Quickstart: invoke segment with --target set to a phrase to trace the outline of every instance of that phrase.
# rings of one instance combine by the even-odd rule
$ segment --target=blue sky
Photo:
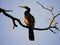
[[[30,41],[28,37],[28,29],[25,28],[19,25],[17,21],[16,24],[19,26],[13,30],[13,24],[10,18],[9,18],[5,16],[1,13],[0,16],[0,45],[60,45],[60,32],[57,32],[54,28],[54,32],[55,30],[56,34],[53,33],[48,30],[49,31],[45,30],[47,31],[34,31],[35,39],[35,41]],[[13,10],[13,12],[6,12],[8,13],[15,17],[19,18],[23,24],[25,24],[24,21],[24,13],[25,9],[20,8],[19,6],[25,5],[31,8],[31,12],[30,12],[35,18],[36,22],[35,23],[35,27],[43,28],[48,26],[50,22],[51,21],[47,19],[51,17],[51,16],[50,12],[44,9],[38,4],[35,2],[38,1],[45,6],[50,5],[48,6],[53,6],[54,7],[54,11],[53,9],[55,15],[60,12],[60,3],[59,5],[60,1],[60,0],[0,0],[0,7],[6,9],[10,10],[9,9]],[[60,29],[60,16],[56,18],[55,21],[58,22],[58,25],[57,25]]]

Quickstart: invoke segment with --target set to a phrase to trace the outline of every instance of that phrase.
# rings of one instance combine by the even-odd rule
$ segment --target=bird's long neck
[[[28,13],[30,13],[30,9],[27,9],[25,12],[25,14]]]

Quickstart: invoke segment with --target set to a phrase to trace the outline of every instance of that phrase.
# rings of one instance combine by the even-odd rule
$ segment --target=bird
[[[33,29],[35,25],[35,20],[34,16],[31,15],[30,12],[31,9],[27,6],[19,6],[19,7],[27,9],[26,10],[24,13],[24,22],[27,24],[25,25],[29,27],[29,40],[34,41],[35,40],[34,33]]]

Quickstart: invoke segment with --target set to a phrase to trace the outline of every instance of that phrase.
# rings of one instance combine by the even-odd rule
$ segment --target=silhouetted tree
[[[51,22],[50,22],[49,26],[48,26],[45,28],[37,28],[33,27],[32,26],[33,30],[37,30],[41,31],[48,30],[48,28],[51,32],[55,33],[52,29],[54,28],[55,29],[59,31],[60,31],[58,27],[57,26],[58,23],[53,21],[55,20],[54,19],[58,16],[60,15],[60,13],[59,13],[56,15],[54,15],[53,11],[53,7],[51,7],[51,9],[45,7],[40,3],[37,1],[36,1],[42,8],[47,10],[51,12],[52,16]],[[13,10],[7,10],[0,8],[0,13],[2,13],[6,16],[12,20],[13,24],[13,29],[18,26],[15,21],[17,21],[22,27],[30,29],[29,28],[29,27],[21,23],[23,22],[19,21],[21,20],[17,18],[10,15],[11,14],[9,14],[5,12],[9,12]],[[52,23],[54,23],[53,27],[52,24]]]

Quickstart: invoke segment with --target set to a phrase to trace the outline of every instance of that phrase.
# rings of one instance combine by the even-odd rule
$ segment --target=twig
[[[48,29],[55,34],[57,33],[52,30],[52,29]]]

